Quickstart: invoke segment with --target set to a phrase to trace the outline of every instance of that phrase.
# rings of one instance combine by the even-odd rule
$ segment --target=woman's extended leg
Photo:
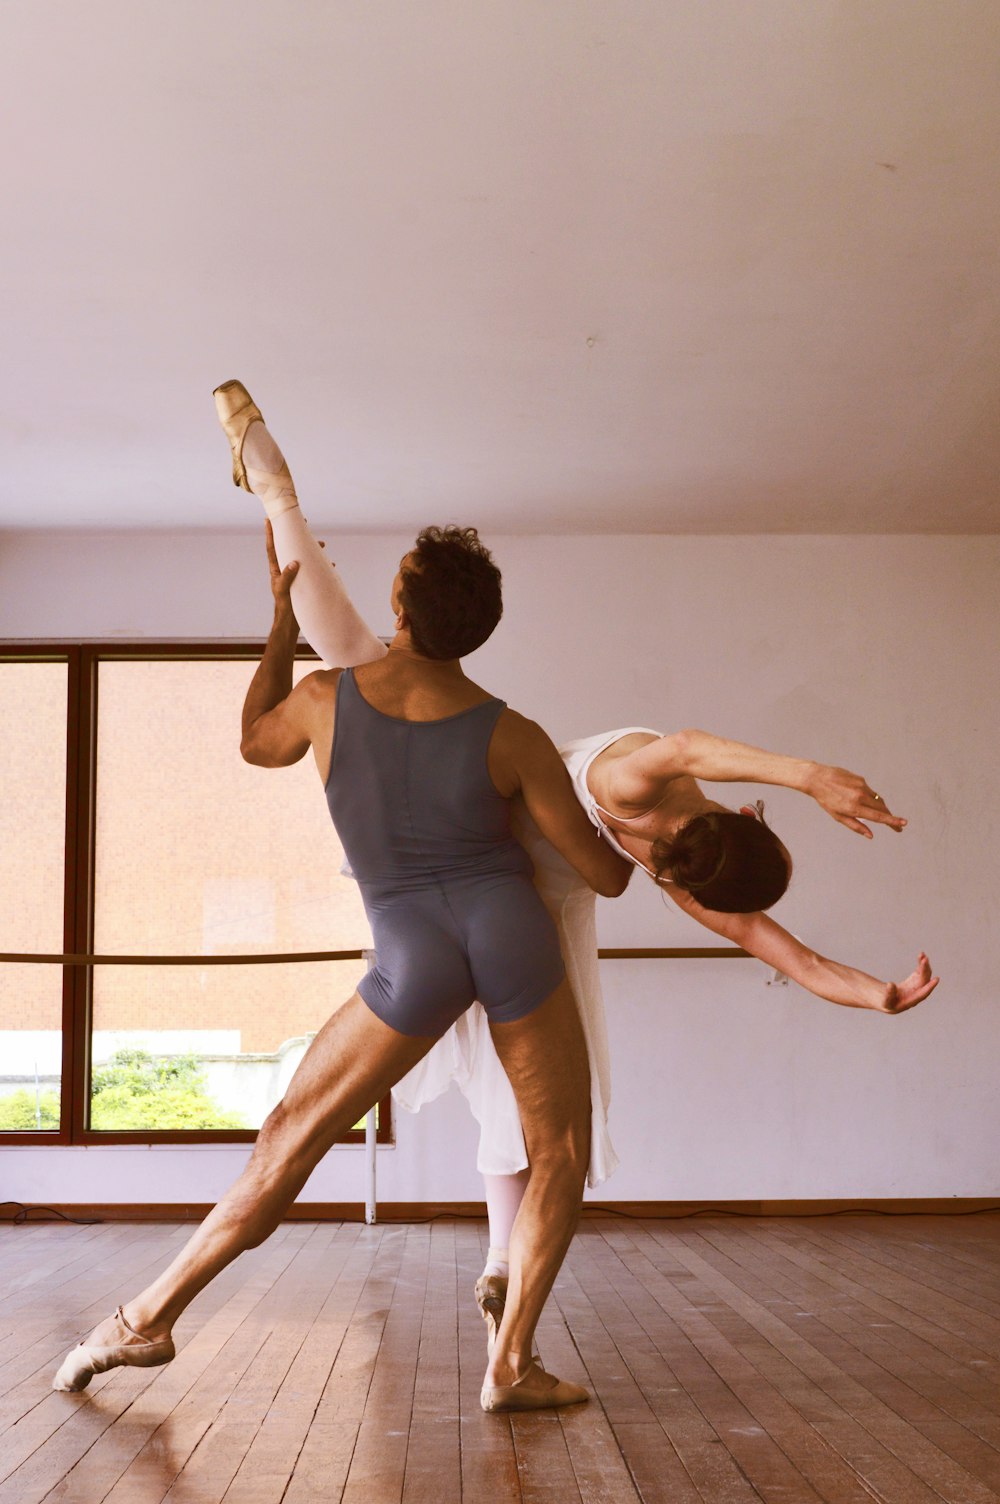
[[[320,1160],[342,1132],[359,1120],[430,1048],[434,1040],[404,1036],[383,1023],[356,993],[319,1031],[296,1070],[284,1097],[262,1126],[247,1167],[166,1270],[155,1281],[121,1309],[126,1328],[148,1343],[166,1343],[176,1319],[210,1280],[242,1252],[263,1242],[275,1229]],[[94,1372],[112,1364],[88,1364],[87,1350],[102,1350],[123,1340],[117,1317],[110,1317],[67,1357],[54,1383],[57,1388],[83,1389]]]
[[[298,622],[308,642],[329,667],[351,667],[383,657],[387,649],[359,615],[335,569],[312,534],[301,511],[290,472],[283,455],[263,422],[253,422],[246,432],[242,452],[250,488],[261,500],[272,525],[276,552],[281,568],[296,559],[300,568],[292,586],[292,602]]]

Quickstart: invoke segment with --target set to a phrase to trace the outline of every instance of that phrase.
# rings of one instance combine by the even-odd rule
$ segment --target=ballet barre
[[[258,964],[307,963],[368,959],[371,952],[361,949],[306,952],[254,953],[235,955],[208,955],[0,952],[0,964],[41,964],[75,966],[132,965],[216,966]],[[749,958],[751,953],[741,948],[740,947],[598,948],[598,958],[602,960],[653,959],[705,959]]]
[[[0,964],[41,964],[83,967],[115,965],[138,966],[219,966],[330,962],[351,960],[371,962],[372,953],[366,949],[305,952],[261,953],[218,956],[190,955],[136,955],[89,953],[52,953],[0,952]],[[598,948],[598,959],[611,961],[661,959],[734,959],[751,958],[751,953],[736,947],[620,947]],[[377,1219],[377,1140],[376,1107],[371,1107],[365,1117],[365,1222],[373,1226]],[[768,982],[784,980],[777,972]]]

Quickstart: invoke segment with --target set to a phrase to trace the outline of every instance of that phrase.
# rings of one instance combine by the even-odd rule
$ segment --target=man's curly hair
[[[408,618],[412,642],[417,651],[430,659],[447,660],[465,657],[489,638],[502,614],[501,575],[487,548],[481,542],[476,529],[449,525],[443,528],[429,526],[421,531],[412,550],[409,564],[403,569],[400,601]]]

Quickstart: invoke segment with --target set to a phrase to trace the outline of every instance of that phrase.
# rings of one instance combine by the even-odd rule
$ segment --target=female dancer
[[[860,776],[843,769],[771,753],[691,729],[664,736],[648,728],[630,727],[575,741],[560,749],[579,799],[591,820],[612,847],[645,872],[685,913],[831,1003],[898,1014],[924,1000],[938,983],[923,952],[913,973],[901,984],[889,983],[818,955],[764,913],[785,891],[791,870],[789,853],[763,822],[762,802],[735,813],[705,796],[695,780],[755,782],[790,787],[812,796],[837,822],[870,839],[868,821],[900,832],[906,826]],[[231,381],[216,391],[217,410],[233,450],[233,481],[261,498],[273,536],[274,569],[299,562],[292,590],[295,613],[307,640],[328,666],[352,666],[381,658],[387,650],[358,614],[337,574],[308,528],[286,463],[244,386]],[[509,1234],[527,1181],[527,1158],[512,1090],[492,1045],[485,1012],[474,1005],[394,1089],[395,1100],[413,1112],[457,1082],[481,1127],[477,1165],[484,1177],[491,1247],[475,1293],[492,1336],[502,1312],[507,1283]],[[592,1098],[589,1186],[601,1185],[619,1163],[607,1132],[610,1068],[598,961],[594,894],[544,838],[522,808],[514,830],[534,861],[536,886],[557,923],[568,977],[579,1008],[590,1059]]]

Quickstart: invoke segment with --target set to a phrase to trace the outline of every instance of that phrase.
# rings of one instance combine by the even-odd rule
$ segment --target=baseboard
[[[853,1212],[892,1215],[959,1215],[982,1212],[1000,1212],[1000,1198],[937,1198],[695,1201],[614,1201],[586,1202],[582,1211],[586,1218],[605,1216],[644,1219],[682,1219],[710,1213],[757,1217],[794,1217],[833,1215]],[[0,1221],[64,1219],[73,1221],[132,1222],[200,1221],[211,1211],[211,1203],[61,1203],[28,1208],[27,1218],[17,1202],[0,1205]],[[377,1220],[384,1223],[419,1223],[443,1218],[486,1218],[483,1202],[379,1202]],[[359,1202],[308,1202],[295,1204],[288,1212],[287,1221],[364,1221],[365,1209]]]

